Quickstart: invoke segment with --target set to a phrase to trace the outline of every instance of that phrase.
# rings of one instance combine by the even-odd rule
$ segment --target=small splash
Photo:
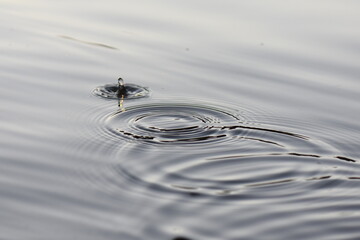
[[[135,84],[125,84],[122,78],[118,78],[118,84],[107,84],[103,86],[96,87],[93,91],[94,94],[103,98],[110,99],[135,99],[149,96],[150,92],[148,88],[147,87],[143,87]]]

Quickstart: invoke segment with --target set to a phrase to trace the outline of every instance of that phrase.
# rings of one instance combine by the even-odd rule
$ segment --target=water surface
[[[80,1],[42,2],[5,1],[0,2],[0,84],[0,143],[0,239],[192,239],[358,239],[360,235],[359,189],[360,185],[360,128],[359,119],[360,85],[358,9],[360,4],[355,1],[282,2],[278,1],[174,1],[107,1],[98,2]],[[92,92],[98,87],[116,83],[120,75],[127,83],[150,88],[150,96],[137,99],[103,99]]]

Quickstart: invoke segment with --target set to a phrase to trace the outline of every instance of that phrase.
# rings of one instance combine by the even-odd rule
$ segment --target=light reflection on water
[[[358,206],[360,129],[359,120],[359,27],[358,3],[354,1],[344,3],[336,1],[304,3],[271,1],[265,2],[167,1],[138,2],[109,0],[101,3],[60,1],[49,3],[45,1],[2,1],[0,10],[1,48],[0,63],[0,143],[0,227],[1,237],[8,239],[56,239],[60,237],[74,239],[179,239],[356,239],[360,236]],[[114,83],[120,75],[127,83],[150,87],[152,95],[146,98],[119,101],[107,100],[94,96],[92,92],[96,87]]]

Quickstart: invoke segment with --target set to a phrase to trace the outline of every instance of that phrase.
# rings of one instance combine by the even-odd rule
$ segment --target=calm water
[[[360,82],[359,1],[181,1],[41,1],[2,0],[0,4],[0,99],[0,239],[116,239],[133,240],[156,239],[172,240],[307,239],[360,239]],[[96,87],[116,82],[120,75],[128,83],[149,87],[150,97],[118,101],[97,96],[92,92]]]

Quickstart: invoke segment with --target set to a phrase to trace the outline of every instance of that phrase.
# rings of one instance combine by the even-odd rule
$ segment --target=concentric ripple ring
[[[219,109],[215,107],[197,105],[183,104],[150,104],[137,106],[122,110],[108,116],[105,123],[107,131],[115,137],[119,137],[129,140],[140,141],[153,144],[189,144],[208,143],[220,141],[229,140],[229,136],[221,129],[223,125],[240,124],[243,120],[240,116],[230,111]]]
[[[143,193],[159,196],[188,196],[219,197],[233,200],[245,198],[273,198],[288,195],[295,198],[321,186],[330,189],[340,185],[345,187],[348,183],[344,178],[357,176],[354,166],[355,160],[344,157],[337,149],[305,132],[289,127],[282,127],[271,122],[267,124],[259,121],[254,113],[249,110],[200,102],[188,103],[170,102],[166,103],[158,101],[150,103],[125,106],[112,113],[103,113],[97,122],[99,126],[99,135],[103,140],[104,146],[93,146],[99,149],[107,149],[102,153],[113,156],[111,162],[102,169],[99,178],[107,182],[110,189],[126,188]]]

